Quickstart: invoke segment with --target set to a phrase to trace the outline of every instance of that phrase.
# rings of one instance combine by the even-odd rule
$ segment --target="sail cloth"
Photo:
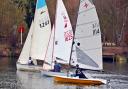
[[[28,62],[30,54],[30,48],[31,50],[30,46],[31,48],[32,35],[34,28],[33,30],[34,26],[34,22],[32,21],[28,34],[25,42],[19,57],[18,62],[22,64],[28,64]]]
[[[69,63],[71,51],[73,38],[73,33],[72,28],[68,14],[66,9],[64,5],[62,0],[57,0],[56,12],[55,27],[55,42],[54,51],[54,55],[57,59],[57,62],[62,63],[67,63],[65,64]]]
[[[81,68],[95,70],[99,70],[103,69],[102,54],[102,50],[101,35],[99,23],[99,21],[96,10],[95,6],[89,1],[91,0],[80,0],[80,4],[79,9],[77,22],[75,36],[75,44],[77,44],[76,49],[77,61],[76,65],[77,63],[79,64]]]
[[[51,25],[48,11],[47,6],[45,0],[37,0],[36,8],[35,13],[34,22],[35,26],[34,24],[34,29],[32,41],[31,54],[31,56],[33,59],[44,60],[46,55],[46,52],[48,44],[51,31]]]
[[[48,69],[46,70],[50,69],[53,69],[54,61],[54,54],[53,56],[54,52],[53,54],[54,50],[54,43],[55,29],[53,24],[52,30],[50,36],[49,43],[48,44],[48,48],[46,52],[45,62],[43,66],[43,69]]]

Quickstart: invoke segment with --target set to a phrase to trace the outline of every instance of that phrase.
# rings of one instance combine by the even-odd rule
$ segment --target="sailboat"
[[[34,22],[32,23],[27,37],[22,50],[16,65],[18,70],[23,70],[36,71],[40,71],[42,69],[42,65],[38,65],[38,61],[44,61],[45,57],[48,44],[51,31],[51,25],[48,11],[47,6],[45,0],[37,0],[35,13]],[[31,58],[34,63],[34,65],[28,65],[28,61],[30,57],[31,57]]]
[[[53,58],[52,59],[52,62],[56,60],[57,62],[66,65],[64,64],[68,65],[70,60],[71,55],[70,57],[70,55],[72,46],[73,38],[73,32],[70,20],[66,9],[62,0],[57,0],[56,10],[55,29],[53,26],[54,30],[53,28],[52,32],[53,36],[52,34],[50,41],[51,42],[53,43],[50,43],[49,47],[51,47],[52,44],[52,47],[52,57],[50,58],[49,59]],[[50,76],[61,75],[67,75],[63,72],[60,73],[48,71],[41,70],[43,71],[41,71],[42,75]],[[49,48],[47,49],[50,49],[50,50],[46,53],[51,53],[51,50],[50,52],[51,48]],[[46,58],[45,62],[46,61],[47,63],[48,59],[49,58]],[[54,64],[50,65],[53,66],[53,65]]]
[[[73,60],[71,60],[72,63],[70,64],[76,65],[77,64],[79,64],[80,67],[84,69],[98,70],[102,70],[103,69],[102,52],[102,48],[101,35],[99,21],[97,14],[96,9],[92,2],[89,0],[80,0],[80,4],[79,9],[77,22],[75,34],[74,44],[75,48],[74,50],[76,50],[73,52],[76,52],[77,61],[75,61]],[[73,63],[73,62],[74,61],[74,63],[74,64]]]
[[[54,67],[53,68],[55,59],[54,54],[54,42],[55,38],[54,40],[55,36],[55,31],[54,24],[53,26],[50,37],[48,47],[48,49],[46,53],[48,53],[46,55],[45,62],[43,66],[43,69],[41,71],[41,75],[49,77],[52,77],[56,75],[62,75],[65,73],[54,72],[52,71]]]
[[[97,14],[96,9],[92,2],[89,0],[80,0],[80,3],[79,8],[77,21],[75,35],[73,44],[72,55],[70,62],[71,65],[76,66],[74,65],[79,64],[80,68],[92,70],[101,70],[103,69],[102,54],[102,50],[101,35],[99,23],[99,20]],[[93,85],[106,84],[107,82],[107,80],[94,78],[86,76],[88,78],[86,79],[81,79],[77,77],[67,76],[63,76],[57,75],[59,76],[55,76],[54,80],[57,82],[81,84]]]

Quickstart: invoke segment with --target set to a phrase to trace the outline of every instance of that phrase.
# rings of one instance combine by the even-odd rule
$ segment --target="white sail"
[[[85,69],[98,70],[99,70],[103,69],[102,60],[102,50],[101,35],[99,23],[99,21],[96,10],[95,6],[89,1],[91,0],[80,0],[80,5],[78,15],[76,30],[75,35],[75,44],[77,44],[76,48],[77,56],[78,57],[77,61],[80,66],[81,67]]]
[[[55,25],[55,45],[54,50],[55,48],[54,52],[54,56],[56,57],[58,62],[63,63],[69,63],[71,51],[73,37],[73,33],[72,28],[68,14],[62,0],[57,0],[56,14]]]
[[[77,44],[75,44],[75,40],[74,39],[72,50],[70,62],[70,65],[75,66],[77,66],[75,65],[79,63],[77,63],[77,59],[76,48]]]
[[[54,37],[55,33],[54,24],[51,32],[49,41],[48,46],[48,50],[47,48],[46,55],[45,62],[43,66],[43,69],[48,69],[46,70],[50,69],[53,69],[54,61],[54,52],[53,54],[54,50]]]
[[[32,38],[33,29],[34,27],[34,23],[32,22],[31,26],[28,33],[26,40],[23,47],[19,57],[18,62],[22,64],[28,64],[28,62],[30,55],[30,50]]]
[[[47,6],[45,0],[37,0],[36,8],[35,12],[34,23],[34,25],[35,23],[34,28],[32,43],[31,54],[32,59],[35,59],[44,60],[46,55],[46,52],[48,44],[49,38],[51,31],[51,25],[48,11]]]

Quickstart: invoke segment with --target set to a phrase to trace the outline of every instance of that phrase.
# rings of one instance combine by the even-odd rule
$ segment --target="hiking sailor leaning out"
[[[80,78],[86,78],[86,77],[82,71],[81,67],[80,69],[78,64],[77,63],[76,67],[75,76],[77,77],[78,76]]]

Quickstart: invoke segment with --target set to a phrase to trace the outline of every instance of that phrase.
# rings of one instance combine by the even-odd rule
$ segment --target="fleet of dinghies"
[[[80,68],[92,70],[102,70],[103,68],[102,55],[102,51],[101,34],[100,29],[98,16],[97,15],[95,6],[94,6],[90,0],[80,0],[80,3],[79,8],[77,21],[75,34],[74,39],[72,53],[70,64],[74,66],[77,64],[79,64]],[[59,76],[55,76],[54,80],[58,82],[70,83],[85,84],[91,84],[89,85],[98,84],[106,84],[107,82],[106,80],[102,79],[98,79],[90,77],[86,79],[80,79],[76,77],[69,76],[65,76],[57,75]]]
[[[34,21],[31,25],[29,32],[22,50],[18,60],[17,63],[17,69],[20,70],[36,70],[41,71],[42,75],[50,76],[54,76],[54,80],[57,82],[72,83],[79,84],[87,84],[91,85],[96,84],[106,84],[107,82],[106,80],[102,79],[98,79],[90,77],[87,77],[87,79],[81,79],[77,77],[67,76],[67,74],[62,72],[61,73],[48,71],[52,69],[53,69],[54,62],[56,59],[58,63],[64,64],[68,65],[69,64],[73,66],[76,66],[76,64],[79,64],[80,68],[92,70],[103,70],[102,53],[101,33],[100,31],[99,20],[97,14],[96,9],[92,2],[89,0],[80,0],[80,2],[77,21],[75,34],[74,36],[70,20],[66,9],[64,5],[62,0],[57,0],[56,10],[55,23],[52,29],[51,30],[51,25],[48,11],[47,6],[45,0],[37,0],[36,9],[35,14]],[[28,61],[30,57],[34,63],[34,65],[28,65]],[[38,60],[43,61],[43,65],[38,65],[37,61],[40,61]]]

